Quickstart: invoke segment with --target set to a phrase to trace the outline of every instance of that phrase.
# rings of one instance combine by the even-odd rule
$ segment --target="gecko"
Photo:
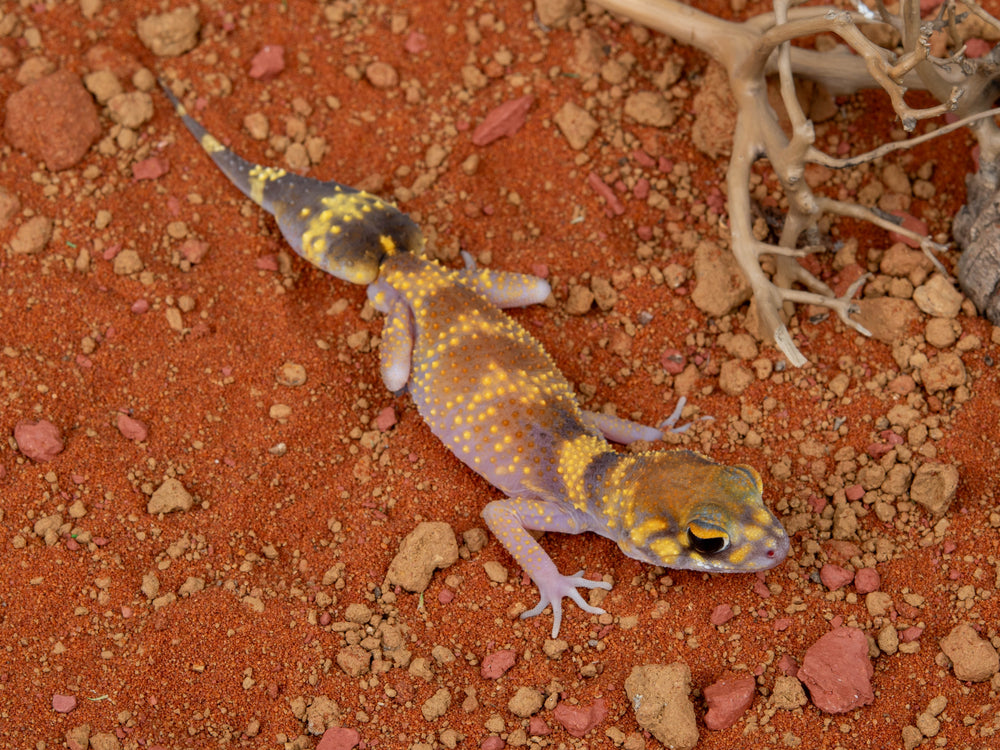
[[[478,268],[467,253],[464,268],[453,269],[425,256],[425,240],[417,223],[391,203],[365,191],[246,161],[222,144],[190,116],[171,90],[160,82],[180,119],[225,176],[258,206],[273,215],[284,238],[298,255],[337,278],[367,286],[367,297],[385,318],[380,350],[380,373],[385,386],[394,393],[407,389],[425,423],[453,454],[505,496],[486,503],[481,515],[489,529],[538,587],[539,603],[520,615],[528,619],[552,607],[554,639],[561,629],[563,598],[568,598],[589,614],[604,614],[604,610],[585,601],[579,589],[611,589],[610,583],[562,573],[529,530],[577,534],[589,531],[613,540],[625,555],[651,565],[716,573],[757,572],[777,566],[789,553],[789,537],[777,517],[764,505],[761,475],[751,466],[719,464],[696,452],[680,449],[619,452],[610,444],[661,440],[664,431],[611,415],[582,410],[570,384],[539,342],[501,309],[541,303],[552,293],[548,282],[532,275]],[[659,427],[673,429],[684,404],[683,397],[674,413]]]

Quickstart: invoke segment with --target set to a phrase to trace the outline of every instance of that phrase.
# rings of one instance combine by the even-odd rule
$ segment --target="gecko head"
[[[789,551],[789,537],[779,521],[763,503],[761,477],[752,467],[719,465],[689,450],[640,454],[634,475],[633,502],[629,504],[633,512],[632,523],[625,523],[626,532],[619,543],[627,555],[664,567],[719,573],[760,571],[774,567],[784,560]]]

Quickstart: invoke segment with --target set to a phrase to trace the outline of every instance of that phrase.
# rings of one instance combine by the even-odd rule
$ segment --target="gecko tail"
[[[358,284],[370,284],[378,278],[383,259],[399,253],[423,254],[424,238],[416,223],[392,204],[374,195],[334,181],[322,181],[289,172],[283,168],[260,165],[247,161],[228,149],[191,116],[162,79],[160,86],[187,128],[218,167],[241,192],[275,217],[282,234],[296,253],[321,269],[341,279]]]
[[[274,176],[284,171],[259,166],[240,157],[226,147],[189,114],[185,107],[163,80],[159,80],[159,85],[171,103],[177,115],[198,143],[230,181],[235,186],[249,198],[269,212],[273,214],[273,207],[265,204],[265,197],[260,189],[255,190],[255,185],[263,185],[260,180],[253,181],[252,176],[256,169],[258,173],[267,170]]]

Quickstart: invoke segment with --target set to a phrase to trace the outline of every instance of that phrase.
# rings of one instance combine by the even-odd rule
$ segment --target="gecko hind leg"
[[[608,440],[626,445],[639,440],[650,442],[662,440],[666,432],[679,434],[684,433],[694,422],[689,422],[679,426],[675,426],[680,417],[686,402],[686,397],[681,396],[673,412],[656,427],[652,427],[619,417],[592,411],[584,411],[585,421],[600,432]],[[695,421],[713,418],[705,416]]]
[[[500,308],[523,307],[544,302],[551,293],[551,287],[546,281],[533,275],[492,270],[478,267],[470,254],[463,250],[462,255],[466,267],[457,272],[462,283],[480,293],[490,302]]]

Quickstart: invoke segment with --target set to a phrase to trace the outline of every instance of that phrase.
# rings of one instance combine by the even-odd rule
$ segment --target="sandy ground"
[[[89,77],[68,140],[31,153],[0,140],[0,429],[0,714],[0,745],[13,748],[262,747],[659,747],[638,722],[624,684],[637,665],[687,664],[700,748],[757,747],[990,747],[997,729],[998,499],[1000,335],[965,303],[927,315],[915,302],[932,281],[926,263],[879,231],[848,221],[831,228],[831,252],[810,259],[810,268],[837,289],[862,269],[874,274],[864,293],[889,333],[867,340],[819,310],[799,308],[789,327],[811,364],[799,370],[747,333],[747,305],[710,319],[693,304],[695,255],[726,247],[723,157],[710,158],[693,145],[692,128],[724,124],[724,91],[705,57],[593,9],[560,28],[541,28],[533,4],[236,2],[203,2],[189,51],[158,56],[136,35],[137,21],[166,9],[161,2],[10,3],[0,11],[0,92],[9,121],[11,95],[55,70]],[[518,620],[536,601],[536,589],[484,527],[478,511],[497,494],[434,439],[406,395],[388,394],[377,372],[381,319],[365,302],[365,289],[329,277],[290,253],[271,219],[236,192],[188,135],[153,81],[163,76],[211,131],[245,157],[366,188],[399,202],[426,230],[434,254],[453,265],[462,249],[491,267],[547,275],[555,292],[548,304],[512,313],[553,355],[588,407],[657,423],[687,394],[689,419],[711,414],[673,442],[762,472],[766,501],[793,534],[790,558],[767,575],[715,576],[650,568],[595,535],[546,537],[542,543],[560,568],[614,583],[594,617],[567,603],[560,640],[550,641],[551,615]],[[851,174],[811,173],[821,191],[904,210],[944,236],[963,197],[972,139],[957,133]],[[833,715],[794,678],[810,646],[844,626],[865,635],[862,653],[833,676],[873,688],[869,705]],[[417,595],[384,582],[402,541],[423,521],[445,522],[457,536],[459,558]],[[852,154],[894,136],[892,115],[877,92],[838,100],[818,130],[818,146]],[[704,690],[723,678],[749,680],[752,703],[727,730],[706,728]],[[657,127],[624,114],[632,94],[657,91],[673,122]],[[477,129],[499,105],[522,100],[506,135],[483,145]],[[755,193],[763,217],[780,216],[781,195],[764,164]],[[957,674],[938,642],[966,622],[956,661],[979,672]],[[589,113],[582,128],[556,125],[568,102]]]

